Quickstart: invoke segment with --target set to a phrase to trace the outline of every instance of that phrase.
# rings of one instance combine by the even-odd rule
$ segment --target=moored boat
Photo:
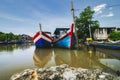
[[[63,32],[59,31],[59,34],[56,35],[54,41],[54,46],[56,47],[69,48],[70,48],[70,49],[75,47],[76,39],[75,40],[74,29],[74,24],[72,24],[69,30],[65,31],[67,30],[62,31],[64,30],[61,31]],[[57,40],[56,38],[57,35]]]
[[[111,49],[120,50],[120,44],[116,43],[105,42],[101,43],[95,42],[97,43],[93,42],[91,43],[90,44],[90,45],[95,47],[107,49]]]
[[[51,44],[53,40],[51,36],[50,37],[50,32],[43,32],[41,29],[41,24],[40,27],[40,31],[37,32],[33,37],[33,41],[36,47],[46,48],[47,47],[51,47]]]
[[[100,48],[113,49],[115,49],[120,50],[120,45],[114,44],[110,44],[107,43],[103,44],[97,44],[96,46]]]

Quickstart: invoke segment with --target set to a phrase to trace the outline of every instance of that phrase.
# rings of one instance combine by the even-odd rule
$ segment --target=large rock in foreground
[[[117,79],[115,75],[108,73],[106,73],[99,69],[92,69],[90,70],[81,68],[77,68],[71,67],[67,65],[64,64],[64,65],[57,66],[45,68],[35,69],[28,69],[23,71],[23,72],[13,75],[10,79],[11,80],[112,80],[116,79],[114,80],[120,80],[118,79]]]

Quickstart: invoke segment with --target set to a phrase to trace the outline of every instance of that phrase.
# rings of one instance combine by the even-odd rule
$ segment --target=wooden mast
[[[73,20],[75,28],[75,32],[76,42],[76,48],[78,48],[78,43],[77,30],[75,24],[75,19],[74,8],[72,0],[71,2],[71,9]]]
[[[41,35],[42,35],[42,31],[41,24],[39,22],[40,34]]]

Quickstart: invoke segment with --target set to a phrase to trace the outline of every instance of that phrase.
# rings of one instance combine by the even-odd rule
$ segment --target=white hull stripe
[[[41,38],[49,42],[52,42],[52,40],[48,38],[47,37],[42,35],[41,37],[40,35],[38,36],[34,39],[34,43],[35,43]]]

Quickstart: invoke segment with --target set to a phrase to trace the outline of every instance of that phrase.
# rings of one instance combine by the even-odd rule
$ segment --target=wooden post
[[[91,25],[89,23],[89,30],[90,38],[92,38],[91,29]]]
[[[71,2],[71,10],[73,19],[74,25],[75,25],[75,19],[74,8],[72,0]],[[75,31],[76,43],[76,48],[78,48],[78,39],[77,34],[76,25],[75,27]]]

